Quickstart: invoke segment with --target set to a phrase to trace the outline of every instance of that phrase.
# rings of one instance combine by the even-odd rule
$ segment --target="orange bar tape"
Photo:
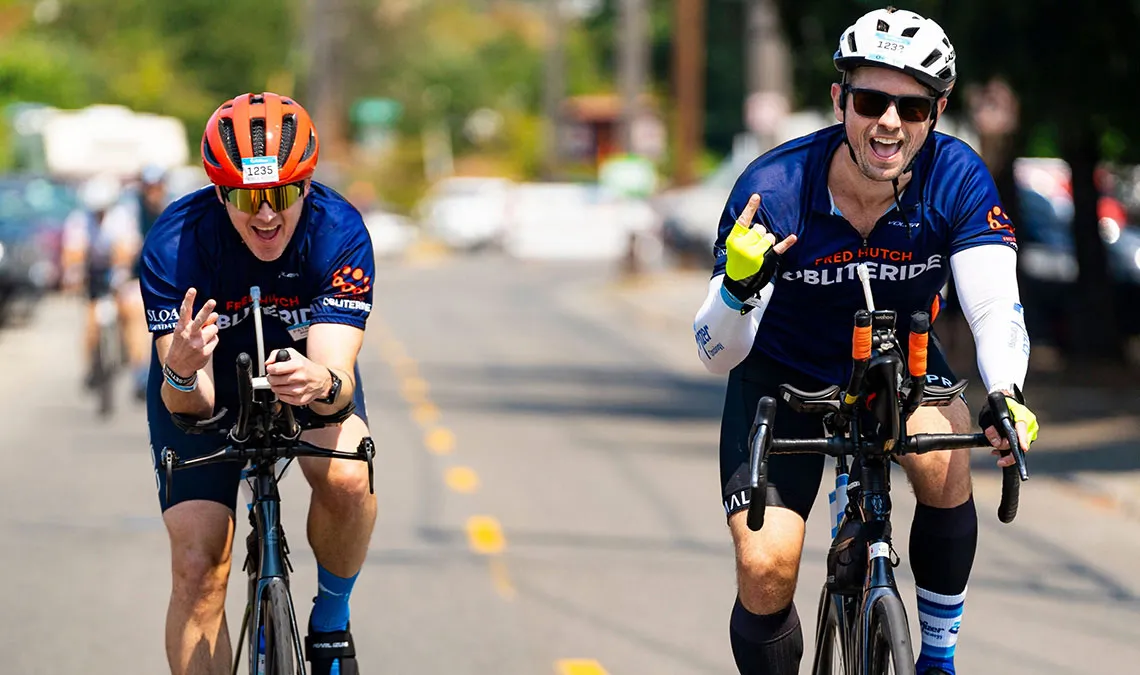
[[[854,360],[866,360],[870,359],[872,346],[872,337],[871,328],[869,325],[864,327],[855,326],[853,332],[853,343],[852,356]]]
[[[908,363],[909,371],[912,377],[919,378],[925,377],[927,368],[927,354],[929,333],[917,333],[911,332],[909,338],[909,344]]]

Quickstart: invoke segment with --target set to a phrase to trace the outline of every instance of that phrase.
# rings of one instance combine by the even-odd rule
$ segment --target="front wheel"
[[[915,664],[907,620],[901,599],[896,595],[884,595],[877,599],[873,605],[868,635],[868,675],[915,675]]]
[[[265,640],[264,675],[295,675],[294,659],[297,649],[294,639],[294,634],[291,616],[291,599],[287,589],[282,581],[276,580],[267,585],[262,596],[262,611]]]
[[[846,645],[840,623],[839,616],[839,610],[836,599],[828,592],[825,585],[822,593],[820,602],[819,621],[816,634],[816,644],[815,659],[812,671],[813,675],[847,675],[847,671],[845,658],[846,652]]]

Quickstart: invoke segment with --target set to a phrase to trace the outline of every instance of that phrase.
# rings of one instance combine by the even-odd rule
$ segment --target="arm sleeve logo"
[[[332,284],[337,290],[336,295],[340,296],[357,295],[362,295],[370,290],[370,276],[366,276],[363,269],[346,265],[335,273],[332,280]]]

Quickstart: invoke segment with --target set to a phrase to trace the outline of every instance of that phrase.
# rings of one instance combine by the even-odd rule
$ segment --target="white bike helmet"
[[[79,191],[79,197],[85,209],[92,212],[98,212],[105,211],[118,202],[121,192],[121,185],[119,180],[110,175],[102,174],[89,179],[82,186]]]
[[[944,96],[956,81],[955,51],[944,31],[936,22],[909,11],[889,7],[872,11],[861,17],[843,33],[833,59],[836,68],[844,73],[861,66],[877,66],[897,69],[910,75]]]

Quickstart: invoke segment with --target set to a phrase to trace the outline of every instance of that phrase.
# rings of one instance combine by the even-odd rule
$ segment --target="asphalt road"
[[[368,560],[353,595],[353,627],[364,672],[398,674],[620,675],[734,673],[726,629],[734,594],[733,556],[718,493],[716,442],[723,381],[704,372],[694,355],[689,323],[705,288],[696,283],[678,312],[639,312],[660,305],[652,284],[632,285],[615,278],[608,264],[533,263],[478,257],[385,263],[376,280],[375,310],[360,359],[378,458],[376,474],[380,513]],[[75,300],[55,297],[43,299],[31,324],[0,329],[0,569],[6,582],[0,605],[0,673],[166,673],[162,629],[169,586],[169,552],[158,508],[142,409],[126,399],[111,421],[96,420],[94,402],[80,390],[80,308]],[[959,645],[959,673],[1025,675],[1134,672],[1140,657],[1140,518],[1074,487],[1059,468],[1025,484],[1019,519],[1010,526],[997,522],[998,474],[980,452],[975,480],[982,532]],[[283,488],[285,526],[294,550],[294,593],[303,618],[315,588],[315,565],[303,537],[307,486],[294,471]],[[827,544],[825,489],[809,526],[798,600],[809,640]],[[905,545],[913,501],[902,479],[895,483],[896,545],[905,563],[897,569],[914,629],[914,601]],[[244,601],[239,553],[230,590],[229,617],[235,633]]]

